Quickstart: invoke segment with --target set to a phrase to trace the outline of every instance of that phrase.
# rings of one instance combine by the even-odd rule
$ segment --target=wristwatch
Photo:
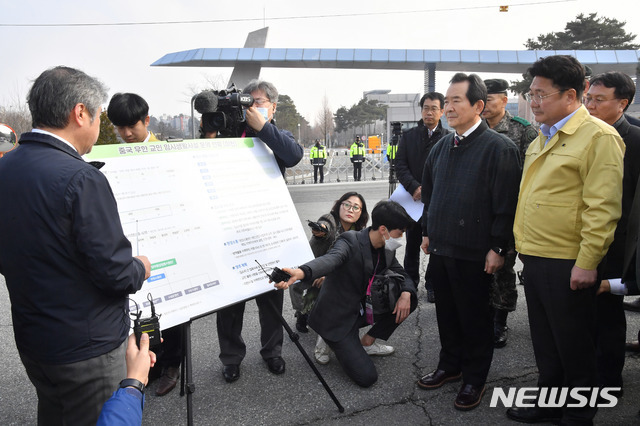
[[[145,391],[145,385],[140,381],[136,379],[128,378],[126,378],[121,381],[119,385],[120,388],[132,387],[139,390],[143,395]]]
[[[499,247],[495,246],[497,247],[492,247],[491,250],[492,250],[497,253],[497,254],[501,256],[505,256],[505,250],[503,248]]]

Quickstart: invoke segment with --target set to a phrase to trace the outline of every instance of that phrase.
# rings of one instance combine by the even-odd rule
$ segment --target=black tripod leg
[[[292,330],[277,308],[274,306],[273,301],[270,299],[269,305],[273,313],[280,321],[292,341],[296,346],[318,378],[329,395],[338,408],[339,412],[343,414],[344,409],[337,398],[332,391],[315,365],[302,346],[299,341],[299,335]],[[276,290],[280,292],[284,290]]]
[[[187,356],[185,346],[186,335],[186,331],[185,326],[181,325],[179,326],[184,328],[181,334],[182,341],[182,357],[180,367],[180,395],[181,397],[185,395],[185,391],[186,361]]]
[[[191,339],[191,321],[190,321],[180,326],[183,327],[183,360],[181,370],[182,375],[181,380],[181,390],[180,395],[184,396],[186,390],[187,400],[187,425],[192,426],[193,424],[193,406],[192,395],[195,391],[195,385],[192,378],[192,362]]]

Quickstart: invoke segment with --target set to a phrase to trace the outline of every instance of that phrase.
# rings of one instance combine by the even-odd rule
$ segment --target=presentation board
[[[109,181],[115,196],[124,232],[131,242],[134,253],[147,256],[152,264],[151,276],[133,297],[146,316],[150,313],[147,297],[151,293],[163,330],[194,318],[274,289],[255,260],[259,262],[270,272],[272,267],[294,267],[314,258],[294,206],[272,152],[258,138],[235,138],[231,139],[208,139],[95,146],[84,158],[88,161],[100,161],[106,163],[101,169]]]

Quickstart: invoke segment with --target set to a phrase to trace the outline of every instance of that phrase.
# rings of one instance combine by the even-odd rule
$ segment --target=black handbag
[[[401,289],[405,279],[404,275],[388,270],[387,270],[382,273],[374,276],[371,286],[371,298],[374,315],[377,315],[391,313],[394,309],[402,291]]]

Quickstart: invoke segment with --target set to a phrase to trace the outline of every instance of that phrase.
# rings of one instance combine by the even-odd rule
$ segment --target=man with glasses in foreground
[[[585,85],[584,68],[574,57],[563,55],[540,58],[528,71],[533,78],[527,98],[542,132],[530,145],[526,155],[514,225],[516,248],[524,265],[525,291],[533,347],[539,373],[538,388],[596,388],[596,295],[599,265],[613,239],[615,228],[621,213],[624,144],[614,128],[590,115],[581,102]],[[591,424],[598,408],[581,405],[570,393],[563,408],[539,407],[509,408],[506,415],[513,420],[529,423],[560,420],[564,424]]]

